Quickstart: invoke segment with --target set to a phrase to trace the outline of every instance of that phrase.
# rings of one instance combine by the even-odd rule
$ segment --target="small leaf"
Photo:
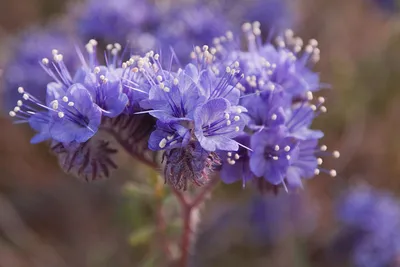
[[[148,242],[152,237],[155,233],[155,227],[153,226],[146,226],[148,227],[144,227],[137,230],[129,236],[129,242],[132,246],[136,246],[144,244]]]

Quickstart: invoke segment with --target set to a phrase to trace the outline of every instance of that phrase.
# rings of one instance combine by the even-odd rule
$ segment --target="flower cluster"
[[[387,192],[379,191],[367,185],[363,184],[353,188],[342,197],[338,209],[338,216],[347,229],[351,234],[353,241],[352,256],[355,266],[366,266],[370,267],[387,266],[397,266],[400,254],[400,236],[399,232],[400,224],[400,202]]]
[[[225,63],[235,59],[240,66],[244,78],[234,80],[235,86],[241,93],[239,104],[246,108],[249,119],[244,135],[238,136],[236,140],[244,145],[238,149],[219,153],[223,163],[221,174],[222,178],[227,184],[241,179],[244,185],[248,180],[260,178],[265,180],[257,183],[263,186],[265,181],[274,186],[283,186],[287,190],[302,187],[302,179],[312,177],[320,172],[324,172],[332,176],[336,176],[336,170],[329,170],[319,167],[323,162],[323,155],[331,155],[336,158],[340,156],[338,150],[328,154],[326,145],[318,146],[318,141],[324,134],[320,131],[310,129],[313,120],[322,113],[328,112],[324,105],[325,99],[318,96],[315,102],[313,94],[322,88],[318,74],[312,71],[312,67],[319,58],[320,51],[317,47],[318,43],[313,39],[303,48],[303,40],[294,36],[292,30],[287,30],[283,36],[278,36],[275,40],[276,46],[269,41],[263,44],[261,38],[260,24],[256,22],[252,24],[246,22],[243,26],[243,31],[247,39],[247,50],[242,50],[239,43],[230,31],[224,36],[214,39],[215,47],[211,48],[212,53],[192,52],[192,58],[201,64],[208,65],[216,73],[220,73]]]
[[[39,64],[45,73],[51,77],[54,81],[47,84],[45,101],[40,100],[21,86],[17,90],[21,97],[8,115],[17,119],[16,123],[28,123],[36,131],[36,135],[32,138],[31,143],[38,143],[48,140],[52,140],[52,149],[59,157],[61,165],[69,172],[73,172],[87,180],[93,180],[109,175],[109,167],[115,168],[115,163],[108,157],[116,152],[114,149],[109,148],[108,142],[101,140],[92,140],[101,128],[113,134],[118,133],[121,145],[129,145],[128,150],[138,149],[132,147],[134,142],[123,144],[133,138],[137,138],[138,134],[134,135],[135,132],[142,132],[131,128],[138,123],[149,132],[142,117],[126,118],[129,102],[128,95],[124,93],[123,83],[121,79],[123,71],[116,66],[121,64],[119,56],[122,47],[118,44],[108,45],[105,60],[107,65],[101,65],[98,61],[96,54],[97,41],[91,40],[86,45],[87,59],[78,51],[78,56],[82,62],[81,66],[71,73],[64,62],[64,56],[56,49],[52,49],[53,58],[43,58]],[[154,123],[150,117],[150,131]],[[124,132],[128,128],[128,135]],[[136,143],[137,148],[141,145]]]
[[[179,189],[186,189],[188,180],[199,186],[209,182],[211,172],[221,168],[221,177],[226,182],[256,180],[259,185],[284,186],[287,190],[302,187],[302,178],[309,178],[322,171],[334,176],[337,172],[320,167],[324,153],[339,157],[339,152],[328,153],[326,146],[317,147],[318,140],[323,136],[322,132],[310,129],[313,119],[325,111],[324,98],[319,97],[316,104],[312,104],[313,92],[320,90],[319,76],[309,68],[319,57],[317,42],[313,40],[303,49],[301,39],[293,36],[292,31],[287,31],[283,37],[278,37],[276,46],[269,42],[261,44],[259,23],[245,23],[243,29],[248,41],[248,51],[239,49],[239,41],[235,41],[231,32],[214,40],[215,47],[196,46],[191,54],[192,62],[182,66],[175,53],[169,60],[152,51],[142,56],[128,53],[118,43],[107,45],[105,53],[105,64],[101,64],[96,55],[97,42],[92,39],[86,44],[87,58],[78,52],[82,65],[71,74],[65,64],[61,53],[53,49],[53,59],[43,58],[40,65],[54,81],[47,85],[45,101],[41,101],[21,87],[17,89],[22,97],[9,115],[27,123],[37,132],[31,143],[52,140],[54,149],[67,162],[62,164],[68,170],[74,170],[74,164],[83,165],[91,164],[89,168],[78,168],[78,174],[83,173],[86,179],[96,179],[97,165],[101,168],[103,174],[108,174],[107,165],[115,167],[106,157],[96,157],[86,152],[87,144],[101,130],[108,132],[129,151],[140,158],[144,155],[136,149],[139,145],[136,140],[146,140],[149,149],[141,147],[140,151],[151,150],[153,155],[163,150],[164,172],[166,182]],[[95,143],[106,151],[115,152],[108,148],[108,143],[101,141]],[[89,160],[85,160],[78,155],[87,153]]]

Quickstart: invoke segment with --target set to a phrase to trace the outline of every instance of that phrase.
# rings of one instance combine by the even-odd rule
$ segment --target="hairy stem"
[[[205,186],[204,186],[198,195],[193,198],[193,201],[184,195],[186,194],[182,192],[173,188],[172,190],[174,194],[181,206],[182,217],[183,227],[181,235],[181,256],[178,263],[177,267],[187,267],[189,263],[189,259],[191,247],[194,240],[193,234],[197,225],[198,221],[195,215],[198,210],[199,206],[204,202],[206,198],[212,191],[218,183],[218,179],[213,179]]]

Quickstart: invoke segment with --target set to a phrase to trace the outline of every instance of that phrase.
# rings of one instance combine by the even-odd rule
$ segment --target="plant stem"
[[[194,232],[198,221],[194,220],[194,213],[212,191],[218,183],[218,179],[213,178],[206,186],[205,185],[202,189],[194,199],[190,200],[186,197],[184,193],[174,188],[172,190],[177,199],[181,206],[182,212],[182,217],[183,227],[181,237],[181,256],[178,262],[178,267],[187,267],[189,263],[189,258],[192,242],[194,239],[192,235]]]

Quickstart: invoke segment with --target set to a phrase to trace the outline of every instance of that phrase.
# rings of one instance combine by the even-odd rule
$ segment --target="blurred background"
[[[160,182],[149,178],[151,172],[144,166],[131,160],[122,150],[118,155],[119,168],[109,180],[86,184],[62,172],[46,144],[32,145],[28,142],[33,134],[27,125],[13,125],[7,111],[16,105],[16,88],[20,85],[34,90],[48,83],[48,78],[42,74],[37,62],[55,47],[71,58],[70,66],[74,65],[74,43],[82,44],[93,37],[104,43],[129,40],[138,51],[162,45],[175,47],[178,52],[187,53],[193,45],[210,43],[214,37],[224,33],[217,24],[237,32],[244,21],[260,21],[266,34],[289,26],[305,40],[315,37],[319,42],[322,57],[315,70],[321,73],[321,80],[332,88],[321,91],[327,99],[328,113],[318,118],[314,127],[325,131],[324,145],[341,151],[341,158],[324,161],[326,165],[337,170],[339,176],[332,178],[322,174],[307,182],[305,189],[297,194],[261,195],[250,187],[243,190],[240,183],[229,185],[221,184],[202,210],[197,240],[192,253],[192,266],[300,266],[400,266],[400,237],[389,248],[398,247],[390,256],[385,256],[375,247],[360,253],[359,244],[385,244],[384,238],[373,241],[362,241],[349,231],[348,220],[341,215],[341,200],[358,188],[367,192],[378,192],[391,200],[390,211],[399,213],[400,183],[400,28],[400,3],[395,0],[243,0],[201,1],[143,0],[83,1],[41,0],[0,0],[0,60],[1,82],[0,149],[0,267],[41,266],[101,267],[110,266],[163,266],[163,253],[157,241],[157,211],[161,205],[167,209],[165,235],[172,240],[179,235],[178,205]],[[362,265],[357,257],[363,253],[381,261]],[[386,210],[378,205],[377,211]],[[392,228],[400,231],[397,224]]]

